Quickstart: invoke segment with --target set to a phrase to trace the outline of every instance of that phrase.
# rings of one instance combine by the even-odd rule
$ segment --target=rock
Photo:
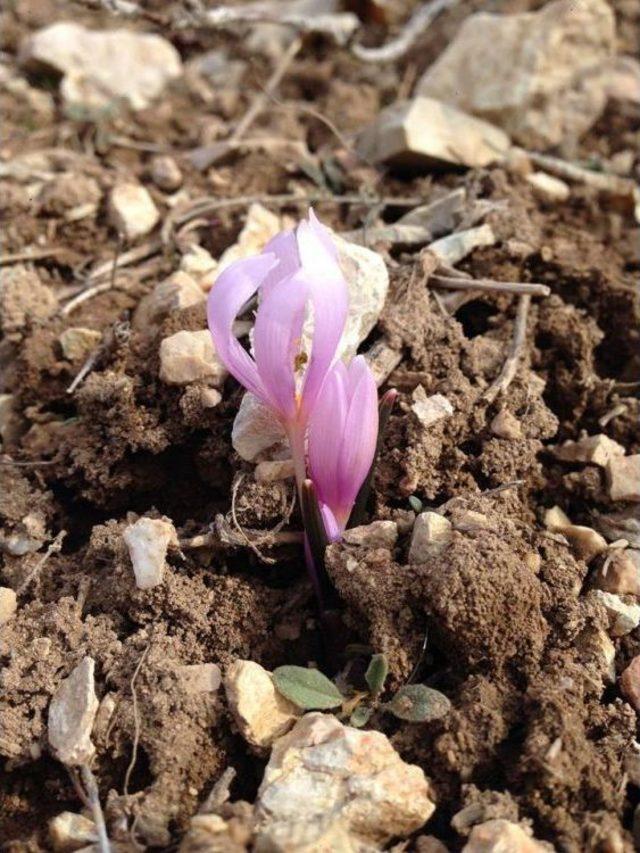
[[[243,853],[250,849],[251,831],[247,825],[233,818],[229,821],[223,819],[219,814],[197,814],[191,817],[188,829],[178,849],[178,853]]]
[[[254,661],[237,660],[228,667],[224,679],[224,684],[229,707],[240,732],[247,742],[258,748],[270,747],[276,738],[288,731],[299,717],[299,710],[276,690],[270,673]]]
[[[165,192],[175,192],[182,185],[183,177],[182,173],[175,159],[167,155],[158,155],[152,158],[150,169],[151,179],[158,188]]]
[[[463,532],[472,534],[485,530],[495,530],[495,526],[484,513],[468,509],[464,507],[457,507],[453,506],[451,513],[451,521],[454,529]]]
[[[525,180],[532,185],[534,193],[542,202],[553,203],[566,201],[569,197],[570,193],[570,186],[563,181],[544,172],[538,171],[526,176]]]
[[[396,522],[388,520],[378,520],[369,524],[350,528],[344,531],[342,538],[345,543],[352,545],[373,548],[386,548],[390,549],[394,547],[397,541],[398,535],[398,530]]]
[[[162,340],[160,346],[160,378],[164,383],[175,385],[185,385],[198,380],[206,381],[209,385],[221,387],[228,373],[216,354],[210,332],[206,330],[200,331],[180,331]]]
[[[484,224],[479,226],[454,233],[429,244],[427,251],[436,257],[440,263],[450,266],[455,266],[476,248],[495,245],[496,241],[495,235],[490,225]]]
[[[151,589],[162,582],[166,561],[166,556],[169,545],[178,546],[177,534],[173,525],[169,519],[155,519],[143,517],[125,529],[123,537],[128,549],[134,572],[136,585],[140,589]]]
[[[365,129],[358,139],[357,148],[359,155],[368,162],[408,168],[429,168],[454,165],[479,168],[489,165],[504,156],[510,147],[510,140],[503,131],[456,108],[452,99],[419,96],[410,101],[398,102],[382,110],[372,125]]]
[[[206,289],[210,288],[214,279],[214,274],[217,268],[217,263],[207,250],[198,245],[191,245],[181,258],[180,263],[180,270],[186,273],[190,276],[202,287]]]
[[[581,645],[590,649],[596,660],[601,677],[609,683],[615,683],[616,678],[615,661],[615,657],[616,651],[615,646],[606,631],[600,628],[596,628],[586,632]]]
[[[597,119],[605,106],[607,81],[610,75],[609,62],[615,51],[615,26],[612,8],[603,0],[555,0],[536,12],[502,15],[480,12],[467,17],[453,40],[420,80],[416,88],[417,94],[439,99],[500,126],[516,141],[529,148],[548,148],[581,136]]]
[[[349,360],[356,354],[359,346],[374,328],[383,309],[389,286],[389,275],[385,262],[379,254],[366,247],[355,244],[343,239],[338,235],[334,235],[334,240],[338,250],[339,262],[347,283],[349,299],[348,313],[344,331],[338,347],[338,357]]]
[[[401,362],[403,357],[402,351],[390,346],[386,339],[382,337],[373,344],[364,354],[375,380],[377,387],[383,385],[390,375]]]
[[[603,536],[591,528],[585,526],[573,524],[560,507],[555,506],[545,512],[544,520],[546,528],[554,532],[559,532],[566,537],[579,557],[589,562],[596,556],[606,550],[607,544]]]
[[[220,667],[214,663],[206,663],[202,664],[183,665],[178,667],[176,672],[180,685],[187,693],[195,695],[203,693],[215,693],[219,688],[222,682],[222,673]]]
[[[257,464],[254,475],[257,482],[274,482],[292,478],[295,476],[295,467],[292,458],[279,461],[264,461]]]
[[[222,399],[220,392],[212,388],[204,387],[200,389],[200,398],[201,404],[204,409],[212,408],[218,405]]]
[[[577,441],[568,441],[560,446],[553,448],[553,454],[555,458],[563,461],[598,465],[605,468],[609,461],[619,456],[624,456],[625,452],[624,447],[604,434],[584,437]]]
[[[640,453],[622,457],[618,456],[610,459],[606,466],[606,470],[610,497],[614,501],[627,501],[636,502],[640,501]]]
[[[14,590],[8,587],[0,587],[0,627],[7,623],[15,614],[17,610],[17,597]]]
[[[232,427],[232,446],[242,459],[246,461],[255,461],[268,451],[273,452],[279,450],[287,446],[287,440],[281,425],[272,414],[271,410],[266,407],[252,393],[245,393],[243,397]],[[287,455],[291,454],[287,447]]]
[[[635,656],[622,673],[620,680],[620,685],[622,693],[630,702],[637,711],[640,711],[640,656]]]
[[[51,701],[48,714],[48,739],[53,753],[60,762],[68,766],[78,766],[89,762],[94,753],[95,749],[90,737],[99,702],[95,696],[94,677],[95,661],[90,657],[85,657],[60,684]]]
[[[112,190],[109,199],[109,215],[111,223],[127,240],[132,241],[149,233],[159,221],[160,215],[148,191],[140,184],[130,182],[117,184]]]
[[[102,339],[102,333],[96,330],[83,327],[72,327],[67,329],[59,335],[59,340],[64,358],[73,361],[77,361],[84,360],[98,346]]]
[[[224,251],[218,262],[218,273],[237,260],[247,258],[261,252],[270,239],[274,237],[282,230],[283,224],[281,218],[258,203],[254,203],[249,206],[245,223],[235,243]]]
[[[640,61],[630,56],[617,55],[611,63],[608,76],[604,86],[608,98],[640,104]]]
[[[179,270],[157,284],[151,292],[142,298],[135,311],[132,321],[134,328],[141,330],[153,326],[157,326],[174,311],[182,310],[205,300],[204,292],[197,282],[186,272]]]
[[[40,30],[31,36],[21,45],[19,60],[27,70],[51,69],[63,75],[60,91],[66,107],[92,112],[113,109],[121,99],[135,110],[145,108],[160,94],[168,82],[181,75],[182,67],[179,54],[169,42],[156,35],[138,32],[131,29],[119,29],[107,31],[94,31],[72,22],[60,22]]]
[[[15,405],[16,400],[14,394],[0,394],[0,441],[4,444],[13,444],[21,435],[25,429],[25,421],[16,410]]]
[[[598,528],[609,541],[613,542],[620,539],[626,539],[631,547],[640,549],[640,506],[634,505],[617,512],[606,514],[598,514],[596,523]]]
[[[334,716],[310,712],[302,718],[289,733],[275,742],[256,800],[257,849],[288,850],[360,850],[371,844],[377,849],[393,838],[404,838],[419,829],[429,818],[435,809],[428,782],[420,768],[403,762],[385,735],[377,731],[362,731],[342,724]]]
[[[57,853],[70,853],[98,841],[95,823],[82,815],[66,811],[53,818],[49,823],[49,835],[53,849]]]
[[[454,411],[453,407],[447,398],[441,394],[427,395],[423,386],[419,384],[412,393],[412,398],[413,402],[411,409],[418,419],[423,427],[428,427],[440,420],[450,416]]]
[[[15,556],[21,556],[38,551],[44,543],[47,537],[44,516],[39,512],[32,512],[24,516],[21,520],[5,538],[0,537],[0,544],[3,550]]]
[[[9,340],[19,340],[23,330],[28,324],[39,322],[51,316],[57,308],[57,300],[53,292],[49,287],[42,284],[36,272],[17,264],[1,269],[0,274],[0,329]]]
[[[600,590],[595,590],[593,594],[597,601],[603,605],[609,618],[610,633],[615,637],[623,636],[629,633],[637,627],[640,622],[640,605],[636,604],[629,604],[622,600],[618,595]]]
[[[490,426],[490,430],[495,436],[509,440],[516,440],[522,438],[522,427],[520,421],[507,409],[502,409],[492,420]]]
[[[462,849],[464,853],[552,853],[553,849],[551,845],[535,840],[531,835],[531,833],[520,825],[504,819],[494,819],[474,826],[465,845]]]
[[[595,573],[593,583],[596,588],[619,595],[631,594],[640,597],[640,558],[640,551],[634,551],[623,549],[616,549],[611,551],[601,568]]]
[[[452,537],[452,526],[448,519],[438,513],[427,511],[418,515],[414,524],[408,556],[408,563],[418,563],[425,562],[446,547]]]

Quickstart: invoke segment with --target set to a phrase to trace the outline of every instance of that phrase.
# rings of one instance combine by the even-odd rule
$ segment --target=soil
[[[564,851],[630,851],[640,778],[626,770],[637,734],[636,713],[606,675],[598,639],[608,622],[589,589],[594,569],[543,527],[543,510],[558,503],[578,525],[621,507],[609,499],[602,468],[557,462],[548,447],[564,440],[601,432],[639,453],[638,224],[586,187],[576,187],[567,202],[542,203],[522,177],[503,168],[397,176],[355,161],[348,139],[438,55],[466,15],[485,4],[465,1],[442,16],[401,60],[383,69],[365,65],[321,39],[311,39],[282,81],[277,104],[256,122],[261,134],[308,144],[315,160],[264,150],[240,151],[203,173],[181,161],[184,194],[225,198],[315,192],[326,183],[341,193],[436,198],[459,185],[487,204],[497,244],[476,250],[458,266],[473,277],[549,284],[552,295],[531,302],[525,349],[514,381],[495,403],[483,395],[502,367],[514,326],[516,301],[505,293],[475,295],[449,317],[425,286],[417,253],[382,245],[391,273],[391,292],[370,342],[384,335],[404,356],[386,384],[400,393],[383,438],[367,519],[394,519],[402,535],[393,550],[332,544],[327,567],[340,599],[347,641],[389,656],[391,690],[414,678],[438,688],[452,700],[451,714],[422,726],[383,718],[380,724],[404,759],[423,767],[437,796],[437,812],[423,831],[459,851],[472,823],[498,816],[530,823],[536,837]],[[41,259],[3,266],[2,337],[3,392],[14,395],[18,422],[0,457],[2,537],[31,535],[37,547],[17,556],[4,547],[0,582],[18,592],[18,612],[0,631],[1,850],[22,853],[50,850],[46,823],[59,812],[82,809],[69,776],[47,751],[47,708],[58,685],[86,654],[94,657],[100,710],[93,736],[97,752],[94,767],[108,821],[128,843],[130,825],[148,848],[174,850],[199,805],[227,766],[237,769],[231,798],[253,801],[264,766],[238,734],[222,693],[190,695],[176,675],[180,665],[250,659],[267,667],[320,660],[318,626],[299,545],[284,544],[259,552],[213,536],[207,546],[170,550],[164,582],[152,590],[137,589],[121,531],[139,515],[171,517],[182,543],[208,531],[216,516],[230,513],[232,484],[243,474],[236,496],[237,519],[243,527],[267,531],[283,519],[291,488],[258,482],[231,448],[231,426],[243,392],[230,378],[218,407],[203,408],[198,385],[183,390],[159,381],[158,341],[175,331],[207,327],[202,306],[175,311],[157,327],[137,329],[131,318],[142,297],[178,266],[181,249],[194,239],[216,257],[237,239],[247,206],[223,208],[182,233],[165,250],[119,271],[114,287],[85,301],[69,317],[60,312],[88,268],[114,260],[119,243],[106,214],[104,196],[119,176],[139,178],[168,215],[170,200],[149,180],[150,161],[158,146],[180,152],[223,138],[242,116],[271,65],[237,38],[189,28],[167,32],[185,61],[223,47],[242,64],[238,81],[205,86],[195,72],[173,84],[155,108],[89,122],[64,117],[55,81],[29,79],[29,91],[0,88],[2,163],[31,156],[33,173],[52,172],[48,179],[0,177],[5,254],[36,246],[52,252]],[[575,159],[608,168],[615,154],[631,151],[630,177],[640,178],[640,108],[612,100],[604,116],[579,144]],[[1,12],[3,63],[29,32],[63,18],[112,27],[115,18],[89,4],[18,0]],[[413,515],[409,495],[448,516],[455,529],[447,550],[416,566],[407,563]],[[84,362],[63,358],[58,336],[78,325],[102,332],[103,342],[87,377],[67,393]],[[410,408],[417,385],[449,398],[455,413],[425,430]],[[405,17],[410,3],[389,4],[387,25],[379,21],[383,4],[357,3],[372,44]],[[316,213],[337,231],[361,226],[369,207],[320,201]],[[614,4],[625,52],[634,53],[640,19],[638,0],[619,0]],[[639,628],[615,643],[618,674],[640,650]],[[499,438],[489,425],[501,409],[520,421],[521,437]],[[169,14],[169,4],[151,3],[147,17],[130,25],[154,31]],[[88,199],[98,203],[93,213],[71,222],[67,214]],[[491,5],[509,12],[542,5],[515,1]],[[389,205],[383,216],[392,221],[403,209]],[[285,529],[301,529],[296,511]],[[296,216],[300,206],[285,205],[280,212]]]

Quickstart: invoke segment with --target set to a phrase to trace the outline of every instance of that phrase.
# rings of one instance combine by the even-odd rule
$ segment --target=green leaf
[[[412,722],[429,722],[445,716],[451,709],[451,702],[445,695],[438,691],[421,684],[403,686],[389,702],[384,705],[384,709],[391,712],[398,718]]]
[[[365,673],[365,679],[372,695],[377,695],[382,691],[388,672],[388,662],[385,654],[374,654]]]
[[[372,715],[373,709],[364,705],[360,705],[352,713],[349,720],[350,725],[356,728],[361,728],[368,722]]]
[[[344,698],[334,683],[325,676],[318,670],[295,666],[280,666],[273,673],[273,680],[278,691],[284,696],[300,708],[304,710],[325,710],[335,708],[342,704]]]
[[[411,507],[416,513],[420,513],[422,511],[423,505],[422,501],[418,497],[414,495],[409,495],[408,501]]]

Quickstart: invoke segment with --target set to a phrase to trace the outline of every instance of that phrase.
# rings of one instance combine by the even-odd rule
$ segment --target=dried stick
[[[408,51],[416,40],[441,12],[456,5],[459,0],[431,0],[433,1],[417,8],[406,24],[399,36],[386,44],[375,48],[370,48],[352,44],[351,51],[360,61],[377,63],[384,62],[389,62],[399,59]]]
[[[498,377],[483,394],[482,398],[491,402],[508,388],[515,376],[526,338],[527,322],[531,296],[523,293],[520,297],[517,309],[514,328],[513,336],[508,356]]]
[[[249,108],[229,138],[233,141],[241,139],[268,102],[270,95],[274,93],[289,67],[302,47],[302,38],[296,37],[290,44],[261,92],[257,94]]]
[[[434,274],[429,278],[428,283],[437,287],[454,290],[471,290],[504,292],[514,294],[547,297],[552,291],[547,285],[536,283],[503,282],[489,279],[471,279]]]
[[[324,34],[341,46],[347,43],[359,26],[359,21],[356,15],[348,13],[298,15],[294,13],[285,13],[276,16],[267,5],[262,8],[248,4],[235,7],[221,7],[203,10],[196,15],[197,24],[217,28],[238,24],[266,23],[286,27],[303,34]]]
[[[0,257],[0,266],[10,265],[18,262],[42,260],[59,254],[65,250],[58,248],[50,248],[31,251],[27,250],[5,255]]]
[[[638,192],[637,186],[634,181],[610,174],[591,170],[552,156],[529,151],[525,151],[526,155],[534,165],[561,178],[590,186],[598,190],[622,196],[637,196]]]
[[[137,693],[135,683],[152,644],[150,640],[141,656],[132,676],[130,683],[130,689],[132,694],[134,723],[134,737],[131,758],[125,774],[123,789],[124,796],[128,796],[128,790],[131,774],[137,761],[137,755],[140,732],[140,721],[138,711]]]
[[[80,772],[83,784],[86,791],[86,805],[90,809],[96,829],[100,853],[111,853],[112,848],[108,837],[105,820],[100,802],[98,786],[94,774],[86,764],[80,766]]]
[[[67,530],[61,530],[50,544],[45,552],[17,590],[17,594],[21,595],[38,575],[44,566],[49,557],[54,553],[58,553],[61,549],[63,540],[67,534]]]

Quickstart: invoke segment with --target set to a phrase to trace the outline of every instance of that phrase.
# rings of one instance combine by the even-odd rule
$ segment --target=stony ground
[[[260,9],[261,18],[293,16],[292,25],[246,24],[243,4],[212,16],[201,4],[15,0],[0,11],[0,195],[4,238],[1,265],[0,648],[0,842],[4,850],[332,850],[499,851],[632,851],[638,840],[640,667],[640,478],[638,305],[640,136],[639,0],[458,2],[428,21],[411,2],[280,3]],[[326,551],[327,567],[337,594],[336,657],[327,662],[302,557],[301,525],[282,436],[224,372],[206,332],[205,297],[219,269],[260,250],[271,236],[306,214],[309,203],[335,232],[352,302],[342,353],[365,352],[383,390],[397,388],[363,522]],[[336,712],[305,714],[276,690],[270,672],[285,664],[321,666],[349,698]],[[441,697],[422,723],[399,719],[382,708],[402,688],[420,683]],[[372,700],[362,675],[372,654],[385,655],[390,670],[380,697]],[[377,707],[363,729],[348,724],[352,710],[371,702]],[[237,335],[246,341],[254,316],[249,309],[238,322]]]

